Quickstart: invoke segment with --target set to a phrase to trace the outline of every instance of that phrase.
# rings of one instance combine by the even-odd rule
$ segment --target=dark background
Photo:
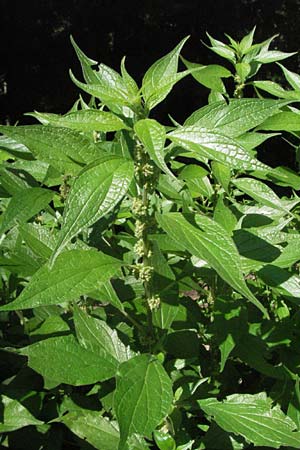
[[[34,110],[65,113],[78,97],[78,91],[69,78],[68,71],[71,66],[78,78],[82,80],[79,64],[69,40],[70,33],[87,55],[118,70],[122,56],[127,55],[127,69],[139,82],[145,70],[157,59],[169,51],[186,35],[191,35],[182,52],[187,59],[204,64],[225,62],[210,51],[200,41],[207,41],[205,34],[206,30],[215,38],[223,39],[223,33],[226,32],[239,39],[257,24],[255,41],[259,42],[277,33],[281,34],[274,42],[273,47],[285,51],[298,51],[300,47],[300,0],[127,0],[0,0],[0,84],[1,90],[0,123],[34,123],[32,118],[24,117],[22,113]],[[169,112],[178,122],[206,102],[208,91],[190,77],[177,85],[164,103],[156,108],[153,115],[163,121]],[[284,61],[288,68],[299,72],[300,54]],[[275,65],[269,65],[266,70],[274,71]],[[285,163],[281,154],[281,164]]]

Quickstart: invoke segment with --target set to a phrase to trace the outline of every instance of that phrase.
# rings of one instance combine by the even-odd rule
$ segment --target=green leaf
[[[1,186],[10,194],[13,196],[21,192],[25,189],[30,187],[30,186],[26,180],[17,175],[14,171],[10,170],[12,165],[11,163],[6,169],[3,165],[0,168],[1,182]]]
[[[80,171],[82,166],[91,162],[95,159],[100,157],[99,148],[88,139],[78,132],[64,128],[39,125],[31,125],[29,126],[19,126],[15,127],[4,126],[0,126],[0,132],[8,136],[25,145],[33,154],[38,159],[48,163],[61,173],[75,175]]]
[[[177,180],[166,164],[165,161],[165,152],[164,148],[166,137],[166,132],[164,127],[154,119],[142,119],[135,123],[134,129],[138,137],[146,149],[150,157],[160,169],[174,179],[174,183],[180,188],[181,187]]]
[[[91,131],[97,131],[108,132],[117,131],[123,129],[130,129],[123,121],[123,120],[111,112],[90,109],[88,110],[82,110],[69,113],[62,116],[55,114],[51,114],[51,115],[38,112],[27,114],[51,126],[63,127],[86,132]]]
[[[3,407],[3,412],[1,413],[0,428],[0,433],[4,433],[9,432],[20,429],[27,426],[34,425],[40,425],[44,423],[37,419],[18,401],[14,399],[10,398],[5,395],[1,395],[1,410]]]
[[[67,198],[63,219],[63,223],[53,255],[52,260],[54,260],[67,243],[83,229],[91,225],[111,211],[122,199],[126,193],[132,180],[134,171],[133,162],[116,156],[107,156],[94,162],[83,170],[75,181]]]
[[[119,440],[119,432],[115,425],[111,423],[108,419],[101,416],[99,411],[82,410],[82,412],[70,412],[64,415],[62,418],[63,423],[75,434],[89,443],[96,449],[103,450],[110,450],[118,448]]]
[[[187,69],[193,69],[198,68],[202,70],[194,71],[190,74],[201,84],[214,91],[221,93],[226,93],[225,87],[222,81],[222,78],[227,78],[232,76],[231,72],[227,69],[222,66],[218,65],[209,65],[207,66],[195,63],[190,62],[184,58],[180,57]]]
[[[22,349],[21,354],[28,356],[28,366],[56,385],[63,383],[75,386],[86,385],[106,380],[115,376],[118,365],[113,357],[111,357],[106,353],[100,354],[95,354],[86,350],[78,344],[73,335],[66,335],[68,336],[53,337],[40,341]]]
[[[104,321],[94,318],[81,309],[76,306],[74,313],[74,321],[77,338],[81,346],[87,350],[96,354],[102,354],[106,352],[115,359],[117,363],[127,361],[131,356],[130,349],[125,347],[125,346],[119,338],[116,331],[111,329]]]
[[[178,61],[180,52],[188,37],[186,37],[169,53],[155,62],[147,71],[143,77],[142,86],[142,90],[145,101],[148,108],[151,109],[163,100],[169,93],[176,82],[176,78],[178,67]]]
[[[299,305],[300,291],[300,278],[299,276],[281,268],[274,265],[268,264],[258,271],[256,274],[265,284],[269,286],[277,293],[285,297],[296,304],[297,306]]]
[[[97,82],[85,84],[76,79],[71,70],[70,72],[70,76],[75,85],[84,91],[93,96],[100,99],[102,103],[109,107],[113,112],[121,112],[123,106],[130,106],[137,99],[131,99],[124,81],[120,75],[114,70],[103,64],[99,64],[99,70],[96,72],[97,76]]]
[[[281,68],[284,74],[286,79],[293,89],[297,91],[300,91],[300,75],[296,73],[289,70],[279,63],[278,64]]]
[[[258,54],[254,59],[257,62],[265,64],[274,62],[282,60],[292,56],[296,54],[297,52],[288,53],[275,50],[271,51],[266,51],[264,50]]]
[[[286,206],[272,189],[264,183],[258,180],[251,178],[239,178],[231,182],[239,189],[256,200],[256,201],[260,203],[283,211],[288,212]]]
[[[135,357],[128,361],[121,364],[117,376],[117,385],[114,397],[114,408],[119,423],[120,431],[120,441],[119,450],[123,449],[128,438],[134,433],[137,433],[149,437],[159,423],[169,412],[173,398],[171,381],[160,362],[150,355],[143,354]]]
[[[54,196],[54,192],[44,189],[36,187],[37,188],[30,188],[24,189],[14,196],[13,196],[8,205],[5,211],[2,216],[2,220],[0,230],[0,235],[8,230],[17,224],[24,223],[38,213],[48,205]]]
[[[242,54],[245,54],[251,48],[253,41],[254,34],[256,29],[256,26],[254,26],[254,27],[248,34],[243,37],[239,45],[240,50]]]
[[[113,306],[121,311],[124,311],[124,307],[114,289],[110,281],[106,281],[105,283],[101,283],[100,287],[95,291],[89,293],[89,296],[93,298],[94,299],[104,302],[108,302]]]
[[[288,131],[300,131],[300,114],[290,111],[283,111],[269,118],[258,127],[260,130],[264,130],[281,131],[279,130]]]
[[[230,192],[229,191],[229,186],[231,178],[231,172],[230,167],[221,163],[217,161],[212,161],[211,165],[212,169],[212,172],[218,183],[222,186],[226,193]]]
[[[264,307],[254,296],[246,285],[241,268],[241,263],[239,255],[234,243],[223,227],[208,217],[203,215],[183,215],[179,213],[165,213],[162,215],[157,215],[157,219],[160,225],[174,240],[178,241],[193,255],[204,260],[233,288],[248,299],[266,315],[268,315]]]
[[[286,105],[289,102],[285,100],[261,99],[248,99],[232,99],[229,104],[223,102],[219,102],[215,104],[206,106],[196,111],[186,120],[185,125],[196,125],[200,127],[208,128],[212,130],[216,128],[217,132],[233,138],[240,136],[246,132],[261,124],[269,117],[279,112],[281,107]]]
[[[200,406],[208,415],[213,417],[217,424],[226,431],[242,435],[247,441],[252,443],[256,446],[264,446],[274,448],[279,448],[282,446],[288,446],[294,448],[299,448],[299,444],[300,432],[295,432],[296,426],[293,421],[282,412],[278,405],[272,407],[272,399],[268,398],[265,393],[262,392],[254,395],[246,394],[234,394],[227,397],[227,399],[221,402],[214,398],[210,398],[198,401]]]
[[[78,46],[72,36],[70,36],[71,43],[74,49],[81,64],[83,74],[86,82],[89,83],[94,83],[98,81],[96,71],[92,70],[92,66],[97,64],[97,61],[93,60],[86,56],[83,52]]]
[[[253,171],[254,170],[269,170],[268,166],[255,159],[249,151],[244,148],[235,140],[215,131],[200,127],[201,126],[189,126],[181,127],[167,135],[170,140],[181,146],[195,155],[225,164],[239,170],[241,169]]]
[[[245,62],[240,62],[242,63],[237,63],[235,66],[237,75],[240,77],[240,81],[243,83],[245,82],[251,70],[251,65]]]
[[[299,100],[300,98],[300,92],[289,90],[284,90],[279,84],[272,81],[262,81],[256,80],[258,81],[253,81],[252,84],[257,88],[277,97],[289,100]]]
[[[55,304],[60,304],[67,301],[75,300],[81,295],[87,294],[98,286],[96,285],[109,279],[117,272],[122,263],[116,259],[95,250],[70,250],[59,255],[51,270],[47,264],[41,267],[32,277],[29,283],[16,300],[8,304],[1,307],[0,310],[7,311],[32,308]]]

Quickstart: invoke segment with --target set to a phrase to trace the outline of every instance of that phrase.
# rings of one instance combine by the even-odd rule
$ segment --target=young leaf
[[[85,84],[76,79],[71,70],[70,72],[70,76],[75,85],[82,89],[82,90],[95,97],[100,99],[102,103],[108,106],[112,111],[121,112],[120,107],[126,106],[130,106],[135,99],[131,99],[128,93],[126,85],[121,76],[115,71],[109,67],[101,63],[97,72],[97,83],[91,83]]]
[[[124,362],[131,358],[130,351],[125,346],[119,338],[116,331],[111,329],[104,321],[95,318],[89,315],[84,311],[76,307],[74,313],[74,322],[78,341],[85,349],[96,354],[102,354],[106,352],[118,362]]]
[[[114,407],[120,429],[120,439],[119,450],[124,450],[127,439],[134,433],[137,433],[149,437],[159,423],[169,412],[173,398],[171,381],[160,362],[150,355],[143,354],[133,358],[128,361],[121,364],[117,376],[117,385],[114,397]]]
[[[240,170],[242,169],[251,171],[256,170],[269,170],[269,167],[254,158],[251,153],[244,148],[236,141],[218,132],[195,125],[196,126],[191,126],[181,127],[167,135],[170,140],[195,154],[203,158],[207,158],[211,160],[220,162],[233,168]]]
[[[223,227],[208,217],[203,215],[185,215],[178,213],[165,213],[162,215],[157,215],[157,219],[160,225],[174,240],[178,241],[193,255],[206,261],[218,274],[222,278],[232,287],[248,299],[266,315],[268,315],[264,307],[254,296],[246,285],[241,268],[241,263],[239,255],[234,243]]]
[[[288,446],[294,448],[299,448],[300,432],[296,432],[296,426],[293,421],[282,412],[278,405],[272,407],[272,400],[267,397],[265,393],[253,394],[234,394],[227,397],[227,399],[221,402],[214,398],[210,398],[198,401],[200,406],[208,415],[213,416],[218,425],[226,431],[242,435],[248,442],[252,443],[256,446],[262,446],[274,448],[279,448],[282,446]]]
[[[286,79],[293,89],[297,91],[300,91],[300,75],[285,68],[282,64],[278,63],[278,64],[281,68],[284,74]]]
[[[116,115],[110,112],[91,109],[87,110],[81,110],[62,115],[50,114],[39,113],[38,112],[26,114],[34,117],[43,122],[52,126],[63,127],[86,132],[91,131],[97,131],[108,132],[117,131],[123,129],[130,129],[123,121],[123,120]]]
[[[122,199],[126,193],[133,177],[133,162],[116,156],[109,156],[98,160],[85,168],[79,175],[75,181],[67,198],[63,219],[63,223],[53,255],[53,262],[57,256],[66,244],[84,228],[90,226],[113,209]]]
[[[78,46],[72,36],[70,36],[71,43],[76,53],[81,65],[83,74],[86,82],[89,83],[97,83],[98,80],[96,71],[92,69],[92,66],[97,64],[97,61],[93,60],[86,56],[83,52]]]
[[[256,26],[254,26],[254,27],[250,32],[250,33],[244,36],[241,41],[239,45],[240,50],[242,54],[245,54],[251,48],[253,41],[254,34],[256,29]]]
[[[34,188],[30,188],[24,189],[14,196],[13,196],[8,205],[5,211],[2,216],[2,220],[0,228],[0,235],[7,231],[15,225],[20,223],[24,223],[47,206],[50,202],[54,196],[54,192],[41,188],[38,187]]]
[[[34,370],[57,385],[63,383],[75,386],[86,385],[106,380],[115,376],[118,365],[115,359],[106,353],[99,355],[86,350],[79,345],[73,335],[66,335],[68,336],[53,337],[40,341],[22,349],[20,353],[29,357],[28,365]]]
[[[0,433],[5,433],[20,429],[27,426],[34,425],[42,425],[43,422],[35,418],[17,399],[10,398],[5,395],[1,395],[1,402],[3,410],[1,413],[0,428]]]
[[[87,164],[100,157],[99,150],[95,144],[91,143],[89,139],[77,132],[66,128],[45,126],[41,125],[31,125],[29,126],[0,126],[0,132],[8,136],[25,145],[32,152],[34,156],[42,161],[49,163],[61,173],[75,175],[81,170],[83,164]]]
[[[72,411],[62,416],[62,421],[73,433],[93,446],[93,448],[101,450],[110,450],[118,448],[119,440],[119,433],[115,425],[114,425],[106,418],[102,417],[99,411],[83,410],[79,412]]]
[[[87,294],[97,287],[97,285],[107,280],[113,276],[121,266],[121,262],[116,259],[102,253],[92,250],[70,250],[59,255],[50,271],[48,263],[41,267],[32,277],[29,283],[16,300],[1,307],[0,310],[7,311],[32,308],[49,305],[58,304],[76,299],[81,295]]]
[[[178,61],[180,52],[188,37],[186,37],[169,53],[155,62],[147,71],[144,76],[142,83],[142,90],[145,101],[149,109],[151,109],[159,103],[168,95],[176,81],[169,84],[170,79],[174,78],[177,73],[178,67]],[[159,91],[159,95],[157,95],[157,91]]]
[[[181,59],[186,67],[189,69],[201,68],[201,70],[191,72],[192,76],[201,84],[214,91],[224,94],[226,93],[226,90],[222,80],[222,78],[227,78],[232,76],[231,72],[227,69],[222,66],[218,65],[209,65],[207,66],[195,63],[190,62],[181,56]]]

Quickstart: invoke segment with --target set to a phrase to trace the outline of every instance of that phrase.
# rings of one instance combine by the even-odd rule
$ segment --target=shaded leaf
[[[120,430],[120,441],[119,450],[123,449],[129,436],[136,433],[150,437],[152,432],[163,418],[168,414],[173,398],[171,381],[160,362],[150,355],[143,354],[135,357],[128,361],[121,364],[117,377],[117,385],[114,397],[114,407],[119,424]]]
[[[96,287],[98,283],[104,282],[114,275],[121,266],[121,262],[116,259],[97,251],[91,250],[71,250],[63,253],[58,257],[51,270],[47,264],[41,267],[32,277],[29,283],[16,300],[1,307],[0,309],[8,311],[22,309],[26,309],[55,304],[60,304],[64,302],[74,300],[81,295],[86,294]]]

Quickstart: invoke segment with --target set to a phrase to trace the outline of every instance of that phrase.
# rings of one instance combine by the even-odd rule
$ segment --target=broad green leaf
[[[236,141],[218,132],[195,125],[196,126],[189,126],[181,127],[167,135],[170,140],[196,155],[198,155],[203,158],[207,158],[211,160],[220,162],[231,167],[239,170],[241,169],[253,171],[254,170],[269,170],[268,166],[255,159],[249,151],[244,148]]]
[[[2,216],[0,231],[0,235],[8,230],[17,224],[24,223],[42,210],[46,208],[54,196],[54,192],[44,189],[36,187],[37,188],[28,188],[21,191],[19,193],[12,197],[5,211]]]
[[[28,223],[19,227],[20,233],[26,244],[36,255],[46,260],[50,257],[56,243],[56,233],[52,232],[46,227],[41,225]]]
[[[117,131],[123,129],[130,129],[123,121],[123,120],[113,113],[99,110],[90,109],[88,110],[84,110],[76,111],[63,115],[52,114],[50,115],[38,112],[27,114],[36,118],[39,120],[43,120],[47,125],[68,128],[81,131],[97,131],[108,132]]]
[[[262,81],[256,80],[258,81],[253,81],[252,84],[257,88],[277,97],[289,100],[299,100],[300,98],[300,92],[296,91],[288,90],[284,90],[279,84],[272,81]]]
[[[281,68],[284,74],[286,79],[293,89],[297,91],[300,91],[300,75],[285,68],[282,64],[278,63],[278,64]]]
[[[181,56],[181,59],[187,68],[187,69],[191,69],[200,68],[201,70],[194,71],[190,74],[201,84],[214,91],[221,93],[226,93],[225,87],[222,81],[222,78],[227,78],[232,76],[231,72],[227,69],[222,66],[218,65],[209,65],[207,66],[195,63],[190,62]]]
[[[156,430],[153,434],[155,442],[159,449],[160,450],[176,450],[176,445],[175,441],[172,436],[168,433]]]
[[[120,430],[120,441],[119,450],[124,449],[127,440],[133,433],[137,433],[149,437],[159,423],[169,412],[173,398],[171,381],[160,362],[150,355],[143,354],[135,357],[120,365],[117,376],[117,384],[114,399],[114,407]]]
[[[258,180],[251,178],[239,178],[231,182],[239,189],[256,200],[258,202],[265,205],[287,212],[286,206],[272,189],[264,183]]]
[[[249,150],[255,149],[257,147],[271,137],[279,135],[279,133],[264,133],[252,132],[248,132],[236,138],[237,142],[245,148]]]
[[[107,353],[116,360],[117,363],[127,361],[131,356],[130,349],[125,347],[125,346],[119,338],[116,331],[112,329],[102,320],[100,320],[89,315],[83,310],[76,307],[74,313],[74,321],[77,338],[81,346],[87,350],[96,354],[100,354]]]
[[[264,50],[258,54],[254,59],[257,62],[265,64],[274,62],[282,60],[287,58],[296,54],[297,52],[288,53],[275,50],[271,51],[264,51]]]
[[[195,125],[211,129],[217,128],[217,132],[233,138],[240,136],[246,132],[261,124],[269,117],[279,112],[281,107],[289,102],[285,100],[261,99],[246,99],[231,99],[229,105],[223,102],[206,106],[195,112],[186,120],[185,125]]]
[[[174,240],[178,241],[193,255],[204,260],[233,288],[248,299],[266,315],[268,315],[264,307],[254,296],[246,285],[241,268],[241,261],[237,250],[234,243],[223,227],[213,220],[206,216],[202,215],[185,215],[178,213],[166,213],[156,216],[160,225]]]
[[[229,207],[224,204],[223,196],[221,193],[218,197],[214,210],[214,212],[213,219],[218,223],[226,230],[229,235],[232,235],[232,233],[237,223],[237,219]]]
[[[75,175],[81,170],[82,166],[91,162],[101,156],[100,149],[87,138],[75,131],[60,127],[54,127],[39,125],[32,125],[28,126],[0,126],[0,132],[8,136],[25,145],[32,153],[36,158],[48,163],[61,173]]]
[[[269,118],[258,127],[260,130],[264,130],[281,131],[279,130],[288,131],[300,131],[300,114],[290,111],[283,111]]]
[[[86,385],[106,380],[115,376],[118,366],[114,358],[110,357],[107,353],[100,354],[96,354],[86,350],[77,342],[73,335],[66,335],[68,336],[53,337],[37,342],[29,346],[24,348],[20,351],[23,355],[28,356],[28,366],[40,374],[45,378],[50,380],[57,385],[63,383],[75,386]]]
[[[293,265],[299,261],[300,261],[300,235],[297,235],[299,239],[295,239],[287,244],[282,250],[282,251],[279,257],[273,261],[273,264],[278,267],[285,268],[291,267]]]
[[[83,229],[91,225],[111,211],[122,199],[126,193],[132,180],[134,171],[133,162],[116,156],[109,156],[98,160],[85,168],[79,175],[75,181],[67,198],[63,219],[63,223],[53,255],[53,261],[67,243]]]
[[[107,419],[109,418],[102,417],[99,411],[83,410],[80,412],[70,412],[64,415],[62,418],[63,423],[75,434],[82,439],[83,439],[93,446],[93,448],[101,450],[108,450],[117,449],[119,442],[119,433],[117,428]]]
[[[210,398],[198,401],[200,406],[208,415],[213,417],[217,424],[226,431],[242,435],[247,441],[252,443],[256,446],[264,446],[274,448],[279,448],[282,446],[288,446],[294,448],[299,448],[300,432],[296,432],[296,426],[293,421],[282,412],[278,405],[272,406],[273,400],[267,397],[265,393],[253,394],[234,394],[227,397],[227,399],[221,402],[214,398]]]
[[[109,279],[117,272],[122,263],[116,259],[95,250],[70,250],[59,255],[51,270],[47,264],[41,267],[33,276],[28,284],[16,300],[1,307],[0,310],[5,311],[33,308],[40,306],[59,304],[76,299],[81,295],[87,294],[98,286],[97,285]]]
[[[31,161],[34,159],[33,156],[29,150],[26,146],[6,136],[0,136],[0,149],[13,156],[19,158],[23,160]]]
[[[143,97],[149,109],[151,109],[163,100],[168,95],[176,81],[174,78],[176,76],[178,68],[178,61],[180,52],[188,37],[186,37],[169,53],[155,62],[147,71],[143,77],[142,86]],[[175,82],[169,82],[170,79],[174,79]]]
[[[0,427],[0,433],[4,433],[9,432],[20,429],[27,426],[34,425],[40,425],[44,423],[37,419],[16,399],[10,398],[5,395],[1,395],[1,410],[3,407],[3,411],[1,412]]]

